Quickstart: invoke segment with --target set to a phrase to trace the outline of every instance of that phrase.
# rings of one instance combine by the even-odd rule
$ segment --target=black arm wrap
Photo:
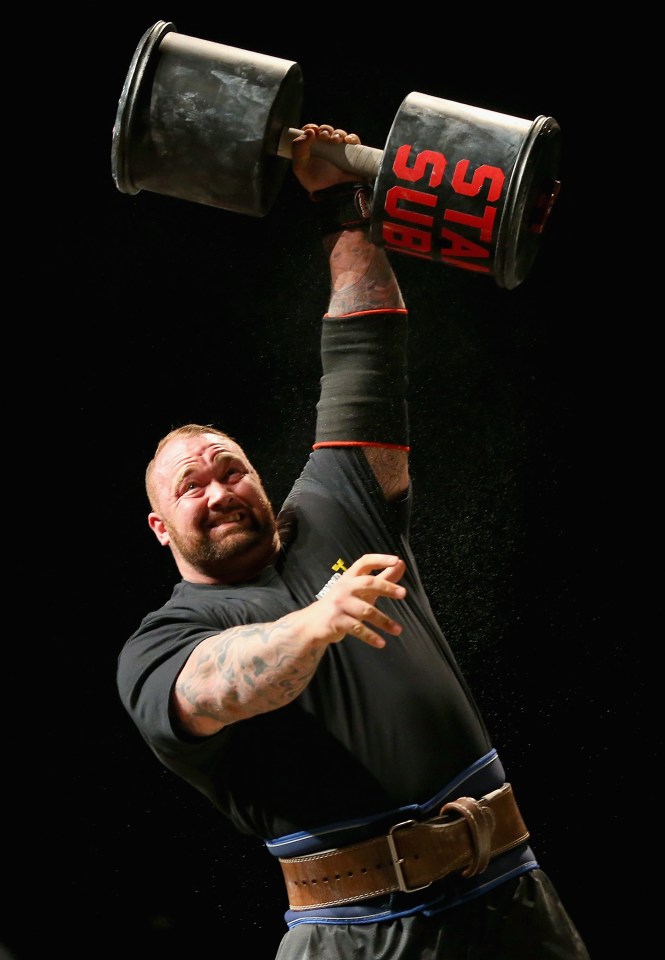
[[[310,198],[315,205],[320,231],[323,236],[349,229],[360,229],[370,226],[371,208],[373,193],[372,187],[366,183],[358,183],[344,182],[310,194]]]
[[[407,312],[403,310],[360,314],[337,319],[324,318],[321,342],[322,370],[320,399],[317,405],[316,446],[350,444],[375,444],[408,448],[409,434],[407,399]]]

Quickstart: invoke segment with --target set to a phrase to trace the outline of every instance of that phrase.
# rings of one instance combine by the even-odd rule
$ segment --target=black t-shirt
[[[120,653],[118,671],[119,696],[141,733],[162,763],[207,796],[242,831],[266,839],[377,814],[410,804],[422,804],[492,749],[486,729],[427,599],[408,542],[411,492],[397,503],[387,503],[362,451],[355,448],[324,448],[313,451],[279,514],[289,521],[292,534],[276,567],[267,569],[255,582],[240,586],[202,585],[181,581],[164,607],[147,615]],[[194,647],[204,639],[237,624],[269,622],[313,602],[358,557],[367,552],[396,553],[407,562],[407,598],[401,602],[379,601],[405,627],[400,637],[387,637],[387,646],[379,651],[350,636],[328,648],[307,689],[288,706],[229,726],[207,738],[184,737],[170,722],[169,698],[175,679]]]

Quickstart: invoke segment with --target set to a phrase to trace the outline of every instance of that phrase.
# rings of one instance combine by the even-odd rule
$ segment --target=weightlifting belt
[[[437,817],[424,821],[406,820],[393,825],[387,834],[348,846],[303,856],[279,859],[286,884],[290,909],[301,910],[340,905],[399,891],[407,893],[422,889],[456,871],[468,878],[483,872],[492,858],[526,841],[529,835],[508,782],[502,787],[480,798],[461,797],[442,806]]]

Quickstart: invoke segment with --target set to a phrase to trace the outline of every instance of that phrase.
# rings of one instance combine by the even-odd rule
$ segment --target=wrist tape
[[[407,310],[397,310],[354,315],[337,319],[324,318],[321,341],[322,375],[320,398],[317,406],[316,439],[315,446],[371,444],[408,448],[409,436],[407,401]]]
[[[322,190],[312,192],[309,197],[314,204],[321,234],[325,235],[351,229],[358,229],[370,226],[371,210],[373,191],[369,184],[344,182]]]

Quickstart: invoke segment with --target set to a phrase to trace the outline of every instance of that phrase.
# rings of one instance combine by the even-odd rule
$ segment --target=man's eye
[[[236,463],[228,467],[222,477],[222,482],[234,484],[238,482],[247,475],[247,469],[241,464]]]

